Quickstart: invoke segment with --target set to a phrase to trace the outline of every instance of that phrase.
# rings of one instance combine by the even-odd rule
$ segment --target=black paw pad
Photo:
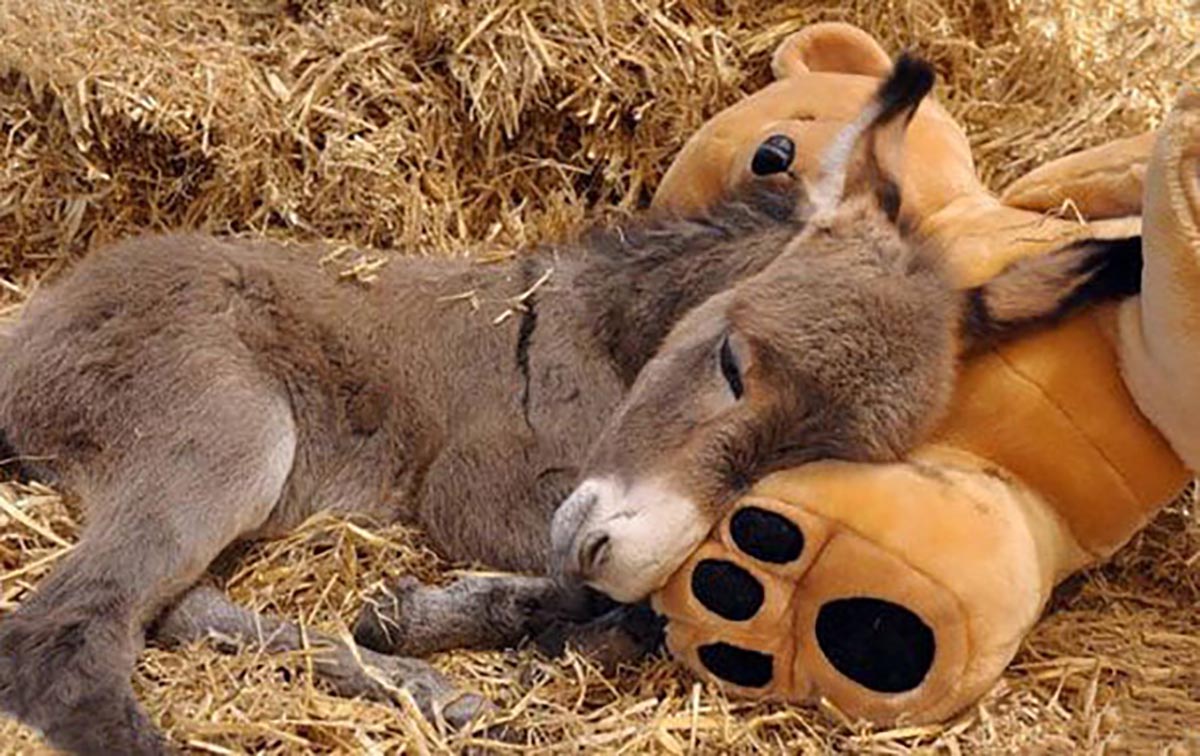
[[[730,522],[730,533],[735,544],[746,554],[761,561],[777,564],[786,564],[799,558],[804,549],[805,539],[801,530],[791,521],[779,514],[756,507],[747,507],[735,513]]]
[[[699,661],[713,674],[724,681],[743,687],[758,688],[763,687],[771,682],[773,675],[773,659],[771,655],[756,651],[739,648],[722,642],[700,646],[697,650]]]
[[[772,175],[786,171],[792,164],[795,154],[795,143],[788,137],[780,134],[776,134],[769,137],[760,144],[752,158],[751,167],[752,172],[758,176]]]
[[[884,693],[898,693],[911,690],[920,685],[932,666],[936,648],[934,633],[915,613],[900,605],[876,598],[851,598],[832,601],[821,606],[816,623],[816,634],[819,646],[830,663],[840,672],[859,684],[871,690]]]
[[[691,588],[694,595],[709,610],[729,621],[744,621],[750,619],[758,612],[764,601],[764,589],[756,578],[740,566],[723,560],[705,559],[697,564],[692,573]]]

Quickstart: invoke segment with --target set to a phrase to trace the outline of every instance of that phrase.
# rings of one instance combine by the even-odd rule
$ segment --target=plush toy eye
[[[795,143],[788,137],[780,134],[776,134],[769,137],[760,144],[752,158],[751,167],[752,172],[758,176],[765,176],[783,172],[789,169],[795,157]]]
[[[742,378],[741,366],[730,342],[729,336],[725,336],[721,344],[718,357],[721,372],[734,398],[739,400],[744,393],[744,384]]]

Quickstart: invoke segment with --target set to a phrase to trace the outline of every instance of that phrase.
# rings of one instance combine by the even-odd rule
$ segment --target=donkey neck
[[[757,189],[720,205],[702,219],[650,217],[594,233],[581,242],[571,286],[579,301],[582,324],[607,352],[622,379],[629,386],[676,323],[689,311],[718,293],[765,268],[803,227],[795,214],[796,196],[790,192]]]

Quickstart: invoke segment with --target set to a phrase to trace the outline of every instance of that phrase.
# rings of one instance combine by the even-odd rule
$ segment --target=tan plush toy
[[[802,701],[823,696],[848,715],[884,723],[941,721],[976,701],[999,677],[1041,612],[1053,586],[1070,573],[1112,555],[1185,486],[1200,457],[1200,336],[1200,91],[1183,95],[1159,134],[1118,142],[1048,165],[1014,185],[1002,202],[978,183],[964,133],[936,103],[925,101],[908,132],[903,212],[907,220],[943,243],[963,285],[983,282],[1013,260],[1090,236],[1138,234],[1138,218],[1081,223],[1048,218],[1042,212],[1069,198],[1089,217],[1143,213],[1143,293],[1135,299],[1087,313],[974,358],[964,365],[952,411],[933,439],[900,464],[815,463],[762,479],[653,599],[667,619],[667,645],[686,664],[744,694]],[[785,40],[773,62],[778,81],[718,115],[690,139],[655,196],[657,206],[685,212],[699,211],[737,183],[810,173],[823,145],[865,102],[891,63],[876,42],[859,29],[822,23]]]

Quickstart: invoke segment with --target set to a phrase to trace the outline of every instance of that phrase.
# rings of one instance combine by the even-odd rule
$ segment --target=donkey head
[[[949,296],[933,285],[916,297],[887,297],[861,281],[877,279],[880,268],[933,264],[917,255],[897,222],[900,200],[898,173],[906,126],[932,84],[933,72],[926,63],[901,56],[892,74],[857,120],[845,128],[827,152],[820,177],[802,193],[803,230],[781,246],[779,255],[764,271],[709,299],[680,320],[642,371],[594,447],[583,480],[556,513],[552,527],[553,567],[626,602],[642,599],[666,580],[752,481],[773,470],[824,457],[874,459],[895,457],[911,445],[929,410],[929,370],[953,366],[953,348],[937,348],[953,325],[928,316],[928,299]],[[892,380],[907,371],[911,381]]]

